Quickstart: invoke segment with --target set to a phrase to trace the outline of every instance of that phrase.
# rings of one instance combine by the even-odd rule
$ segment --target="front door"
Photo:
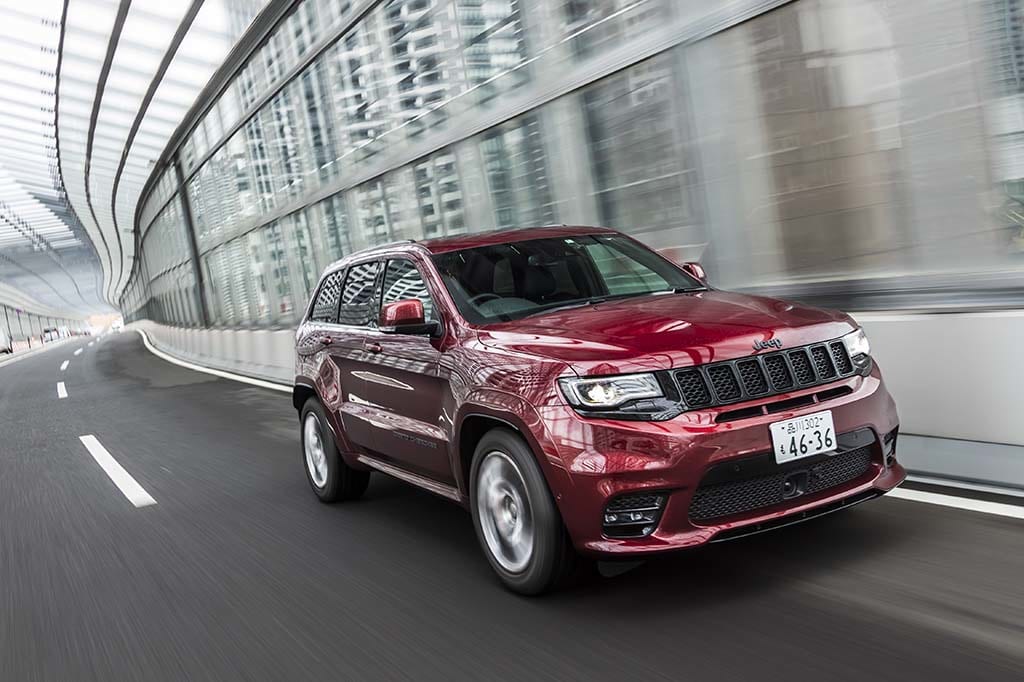
[[[445,385],[439,375],[440,339],[425,335],[386,333],[376,331],[365,338],[366,368],[359,374],[364,383],[367,398],[375,413],[371,420],[375,433],[375,448],[381,455],[408,470],[448,484],[455,483],[448,451],[448,425],[443,410]],[[422,301],[426,321],[436,320],[436,311],[431,294],[417,266],[411,259],[399,258],[386,262],[380,304],[414,298]]]

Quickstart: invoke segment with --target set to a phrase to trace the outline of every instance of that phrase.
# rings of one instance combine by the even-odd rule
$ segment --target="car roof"
[[[416,249],[433,254],[439,254],[466,249],[545,238],[556,238],[600,234],[619,234],[616,230],[604,227],[584,226],[551,225],[545,226],[518,228],[507,228],[417,241],[411,240],[400,241],[367,248],[352,253],[332,263],[325,271],[325,275],[347,266],[351,263],[373,256],[383,257]]]
[[[434,255],[459,250],[545,238],[555,238],[599,234],[616,234],[615,230],[603,227],[574,226],[559,225],[551,226],[505,229],[430,239],[416,242]]]

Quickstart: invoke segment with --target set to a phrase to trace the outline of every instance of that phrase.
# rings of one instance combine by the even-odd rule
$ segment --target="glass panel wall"
[[[621,229],[676,258],[700,259],[720,285],[870,308],[871,294],[899,289],[909,296],[984,273],[995,283],[1019,280],[1024,249],[1024,164],[1017,161],[1024,134],[1024,95],[1014,64],[1024,63],[1019,36],[999,30],[1017,5],[985,0],[969,13],[954,1],[892,3],[887,0],[799,0],[792,2],[677,3],[670,0],[387,0],[366,4],[337,0],[306,0],[272,33],[179,150],[187,185],[177,198],[173,172],[165,172],[142,209],[143,259],[126,294],[125,308],[178,324],[195,324],[197,297],[179,197],[190,203],[212,325],[294,325],[325,267],[355,250],[385,242],[552,223],[603,224]]]

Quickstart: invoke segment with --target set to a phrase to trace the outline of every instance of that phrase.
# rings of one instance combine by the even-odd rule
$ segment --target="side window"
[[[374,312],[372,304],[374,287],[380,265],[379,261],[374,261],[352,266],[349,270],[341,294],[341,302],[338,320],[340,324],[359,326],[370,324]]]
[[[310,317],[310,321],[326,322],[331,323],[336,322],[336,318],[341,287],[344,270],[330,274],[325,280],[314,302]]]
[[[429,321],[434,319],[434,307],[427,287],[419,271],[413,262],[405,259],[389,260],[385,275],[382,299],[383,304],[405,299],[418,299],[422,302],[424,310],[424,320]]]

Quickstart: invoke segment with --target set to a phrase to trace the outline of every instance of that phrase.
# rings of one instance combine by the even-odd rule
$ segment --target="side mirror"
[[[438,330],[437,322],[426,322],[422,302],[417,299],[404,299],[385,304],[381,309],[379,320],[379,330],[385,333],[408,334],[414,335],[433,334]]]
[[[707,277],[703,268],[699,262],[686,262],[682,264],[682,269],[688,274],[696,279],[703,284],[707,284]]]

